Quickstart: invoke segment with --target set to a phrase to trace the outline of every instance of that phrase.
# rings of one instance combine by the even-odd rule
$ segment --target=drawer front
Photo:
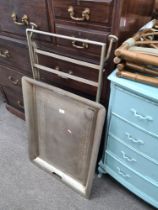
[[[94,30],[88,30],[82,29],[78,27],[73,27],[61,25],[56,25],[56,31],[57,33],[73,37],[86,39],[94,41],[98,41],[100,42],[107,43],[107,41],[109,33],[103,32],[98,32]],[[96,58],[100,56],[101,54],[101,48],[100,46],[92,45],[81,42],[76,42],[69,40],[61,39],[57,39],[57,44],[59,45],[68,47],[72,49],[78,56],[87,57],[91,58],[92,55],[96,55]]]
[[[116,138],[118,138],[126,144],[149,157],[158,161],[158,154],[157,149],[158,141],[158,137],[156,136],[149,135],[149,134],[133,126],[125,121],[121,120],[117,117],[113,115],[112,116],[110,122],[109,131],[109,135],[113,136]]]
[[[116,114],[130,122],[133,123],[146,130],[149,132],[154,133],[157,135],[158,135],[158,120],[157,116],[158,110],[158,105],[141,97],[140,97],[129,92],[127,92],[119,88],[116,88],[115,96],[113,102],[112,109],[112,113]]]
[[[0,66],[0,85],[4,87],[11,88],[11,89],[16,91],[18,89],[16,88],[21,88],[21,79],[24,75],[8,68],[3,66]]]
[[[22,90],[21,87],[17,87],[17,88],[13,90],[12,88],[8,87],[4,87],[3,90],[4,88],[5,97],[6,95],[6,100],[7,104],[21,111],[24,111],[23,98],[22,94]]]
[[[27,25],[27,18],[24,17],[24,15],[28,15],[28,23],[32,22],[37,24],[38,25],[38,29],[46,31],[48,31],[48,19],[47,15],[48,15],[46,0],[39,0],[41,1],[35,0],[30,1],[26,0],[13,0],[11,1],[1,0],[0,5],[1,3],[0,10],[0,32],[5,32],[9,33],[9,36],[12,36],[12,34],[16,35],[25,36],[26,34],[25,29],[26,31],[26,27],[31,27]],[[13,20],[13,16],[12,18],[13,13],[16,15],[15,20]],[[22,18],[24,18],[24,22],[22,23],[26,23],[25,25],[21,24],[22,22]],[[16,25],[15,21],[19,22]]]
[[[97,88],[92,86],[81,83],[70,79],[60,77],[57,75],[47,72],[45,72],[41,71],[40,74],[41,80],[45,82],[58,87],[71,92],[75,93],[79,95],[86,94],[88,98],[88,96],[90,96],[95,97],[92,99],[95,99],[96,91],[97,93]]]
[[[149,134],[133,126],[125,121],[121,120],[117,117],[113,115],[111,118],[110,122],[109,131],[109,135],[113,136],[120,139],[126,144],[127,144],[131,147],[153,159],[155,159],[157,162],[158,160],[158,154],[157,149],[158,141],[158,137],[156,136],[149,135]]]
[[[50,68],[52,68],[58,70],[60,72],[62,72],[67,73],[71,75],[80,77],[85,79],[90,80],[97,82],[98,81],[98,77],[99,71],[96,69],[94,69],[78,65],[68,62],[63,61],[61,60],[48,57],[40,55],[39,58],[39,62],[41,65],[48,66]],[[58,77],[59,79],[59,76]]]
[[[57,59],[45,57],[46,56],[40,56],[39,59],[39,63],[42,65],[47,66],[51,68],[55,69],[59,71],[59,73],[61,72],[69,74],[72,76],[75,76],[86,79],[87,80],[91,80],[91,81],[96,83],[98,80],[98,70],[93,69],[77,65],[73,64],[69,62],[62,61]],[[96,94],[97,88],[93,86],[85,84],[81,82],[75,81],[74,80],[51,73],[43,71],[40,71],[41,80],[55,86],[77,93],[85,94],[83,93],[93,96],[97,95]]]
[[[112,0],[106,0],[102,1],[102,0],[91,1],[87,0],[83,1],[79,1],[76,3],[78,1],[69,0],[63,0],[59,1],[57,0],[53,0],[53,4],[55,17],[58,20],[62,20],[71,21],[85,26],[88,25],[99,25],[109,27],[111,26],[113,13],[114,1]]]
[[[5,37],[0,37],[0,63],[3,64],[10,66],[15,68],[15,70],[23,72],[30,75],[31,73],[30,59],[29,58],[28,50],[26,47],[25,43],[16,41],[11,39],[9,39]]]
[[[111,153],[115,155],[116,157],[120,159],[120,161],[127,165],[134,170],[142,174],[143,177],[146,177],[146,179],[152,180],[157,182],[158,185],[158,161],[152,161],[144,157],[137,153],[133,150],[120,142],[120,141],[113,138],[114,137],[109,136],[108,139],[107,149],[107,153]]]
[[[151,204],[158,208],[158,185],[154,183],[148,182],[148,181],[144,179],[136,173],[135,173],[119,161],[110,154],[107,154],[106,157],[106,171],[118,181],[126,187],[131,191],[136,194],[144,200],[145,200]]]

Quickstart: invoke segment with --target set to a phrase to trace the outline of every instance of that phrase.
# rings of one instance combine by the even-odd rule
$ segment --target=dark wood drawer
[[[13,90],[12,88],[8,87],[3,87],[4,93],[5,93],[6,101],[7,104],[21,111],[24,111],[23,101],[22,90],[20,87],[15,87],[17,88]]]
[[[70,79],[62,78],[57,75],[47,72],[43,72],[42,70],[40,74],[41,76],[41,81],[43,81],[47,83],[63,89],[77,94],[80,95],[86,95],[91,96],[95,98],[95,93],[96,95],[97,88],[75,81],[74,81]]]
[[[4,87],[9,88],[16,91],[18,87],[21,88],[21,79],[24,75],[13,70],[4,66],[1,66],[0,64],[0,85]]]
[[[31,26],[19,25],[15,24],[12,17],[11,17],[14,12],[17,16],[17,21],[20,22],[21,22],[23,16],[26,15],[28,16],[28,21],[36,23],[38,25],[38,29],[46,31],[50,30],[49,29],[48,24],[48,13],[47,4],[46,0],[31,0],[33,1],[25,0],[11,0],[13,1],[5,0],[1,0],[0,3],[0,32],[10,33],[9,34],[9,36],[16,35],[25,36],[25,31],[26,27],[30,27]]]
[[[103,32],[95,30],[87,30],[83,28],[77,27],[68,26],[60,25],[56,25],[56,32],[59,34],[65,35],[73,37],[86,39],[100,42],[107,43],[107,41],[109,33],[107,32]],[[69,40],[61,39],[57,39],[57,43],[58,45],[68,47],[72,49],[74,53],[72,54],[76,53],[76,55],[81,56],[84,58],[87,57],[89,58],[94,57],[99,58],[99,57],[101,53],[101,47],[99,46],[87,44],[80,42],[74,42]]]
[[[25,43],[17,40],[11,39],[6,37],[0,36],[0,63],[3,64],[10,66],[14,68],[18,71],[23,72],[30,75],[31,73],[30,59],[29,58],[28,50]]]
[[[21,79],[23,75],[24,74],[18,73],[8,68],[3,66],[0,66],[0,76],[1,74],[0,81],[0,86],[2,86],[4,95],[7,103],[8,104],[13,107],[21,111],[23,111],[23,98],[22,94]]]
[[[50,68],[56,69],[60,72],[62,72],[70,74],[74,76],[77,76],[86,79],[94,81],[98,81],[98,75],[99,71],[96,69],[94,69],[78,65],[68,62],[57,59],[44,56],[40,55],[39,58],[39,63],[42,65],[46,66]],[[59,78],[59,77],[60,76],[56,77]]]
[[[93,82],[97,82],[98,80],[98,70],[85,67],[74,64],[56,59],[52,58],[49,58],[44,56],[40,56],[39,58],[39,62],[40,64],[57,70],[60,72],[68,73],[69,74],[73,76],[78,76],[78,77],[93,81]],[[96,88],[92,86],[79,82],[68,79],[55,74],[43,71],[40,71],[41,76],[41,80],[48,83],[74,92],[74,91],[78,91],[91,95],[95,95],[96,91]]]
[[[56,20],[62,20],[71,21],[81,25],[85,24],[85,26],[89,24],[93,25],[93,28],[95,25],[99,25],[107,27],[111,27],[112,21],[113,12],[114,4],[114,0],[83,0],[79,1],[69,0],[53,0],[53,4],[55,16]],[[88,17],[83,20],[76,20],[73,18],[80,18],[84,17],[82,16],[86,10],[87,9],[89,10],[89,14]],[[71,6],[73,10],[72,18],[69,11],[68,10],[70,9]]]

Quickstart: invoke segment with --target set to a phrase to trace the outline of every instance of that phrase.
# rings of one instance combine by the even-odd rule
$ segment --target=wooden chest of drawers
[[[126,187],[134,193],[158,209],[158,154],[157,150],[158,146],[158,90],[157,88],[141,84],[131,81],[115,77],[115,72],[110,75],[109,79],[111,80],[111,92],[108,116],[106,140],[104,154],[99,166],[99,174],[108,173]]]
[[[137,31],[137,29],[151,19],[155,0],[87,0],[31,0],[11,0],[0,0],[0,71],[2,75],[0,81],[1,89],[3,92],[6,100],[9,105],[22,111],[22,100],[21,87],[14,84],[18,80],[24,75],[32,76],[26,40],[25,30],[37,24],[37,29],[71,36],[79,38],[91,39],[91,40],[104,42],[108,44],[108,35],[113,34],[119,37],[120,42],[127,37]],[[55,52],[84,60],[84,61],[89,60],[94,63],[98,63],[98,57],[99,49],[76,42],[66,41],[59,39],[53,40],[43,37],[37,37],[38,43],[47,49],[52,48]],[[89,98],[94,99],[96,90],[93,88],[53,75],[46,73],[41,73],[41,79],[53,85],[58,86]],[[66,62],[61,62],[58,60],[48,60],[45,58],[41,58],[43,63],[47,64],[47,66],[58,68],[60,71],[69,72],[74,75],[78,75],[84,78],[92,78],[95,82],[97,79],[97,73],[93,70],[71,65]],[[105,66],[104,79],[102,95],[102,101],[105,105],[108,100],[109,86],[106,79],[112,68],[112,60],[113,56]],[[116,47],[115,45],[110,55],[113,55],[113,51]]]

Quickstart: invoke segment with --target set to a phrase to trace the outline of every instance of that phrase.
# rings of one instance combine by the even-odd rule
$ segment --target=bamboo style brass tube
[[[139,41],[141,36],[143,33],[144,32],[139,32],[137,33],[133,36],[133,37],[128,39],[124,42],[123,43],[118,49],[119,50],[127,50],[131,47],[135,46],[136,42],[138,42],[142,43],[143,42]]]
[[[116,56],[113,60],[115,64],[119,64],[121,62],[121,58],[117,57]]]
[[[158,45],[154,44],[150,44],[148,45],[152,48],[158,49]],[[144,41],[152,41],[146,37],[145,36]]]
[[[136,42],[135,38],[130,38],[128,39],[124,42],[123,43],[118,49],[129,49],[127,48],[131,47],[135,45],[135,40]]]
[[[144,40],[146,41],[136,41],[135,44],[138,45],[143,45],[154,44],[158,44],[158,41],[154,41],[152,40],[148,41]]]
[[[117,49],[115,52],[115,54],[116,56],[129,61],[132,62],[136,63],[140,63],[150,65],[158,66],[158,57],[156,56],[147,55],[142,53],[132,52],[127,50],[123,50]]]
[[[141,37],[145,37],[158,35],[158,32],[151,32],[147,33],[141,34]]]
[[[136,64],[126,62],[128,63],[124,64],[126,63],[121,63],[117,65],[117,69],[120,71],[123,71],[126,66],[128,68],[132,71],[137,71],[141,73],[148,74],[152,76],[157,76],[158,78],[158,71],[155,70],[155,71],[151,69],[147,68],[143,66],[140,66]]]
[[[150,44],[149,46],[153,48],[158,49],[158,46],[154,44]]]
[[[155,70],[155,71],[145,67],[137,65],[138,64],[126,63],[126,67],[130,68],[131,70],[135,70],[145,74],[148,74],[153,76],[157,76],[158,78],[158,71]],[[122,69],[123,71],[123,68]]]
[[[158,50],[153,48],[145,47],[140,47],[134,46],[130,48],[129,47],[129,51],[140,53],[153,56],[158,56]]]
[[[158,86],[158,78],[153,78],[148,76],[138,75],[140,74],[131,73],[125,70],[126,71],[119,71],[116,73],[118,77],[121,77],[133,80],[139,82],[147,84],[154,86]]]
[[[120,63],[117,65],[117,69],[120,71],[122,71],[125,67],[126,66],[125,63]]]

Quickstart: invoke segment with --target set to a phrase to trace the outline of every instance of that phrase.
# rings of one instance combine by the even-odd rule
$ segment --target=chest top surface
[[[116,86],[122,87],[122,88],[132,92],[136,93],[136,94],[149,99],[154,101],[158,102],[158,87],[154,87],[149,85],[143,84],[130,80],[122,78],[117,77],[116,74],[116,70],[114,71],[110,74],[108,78],[112,83],[113,84],[118,85]]]

